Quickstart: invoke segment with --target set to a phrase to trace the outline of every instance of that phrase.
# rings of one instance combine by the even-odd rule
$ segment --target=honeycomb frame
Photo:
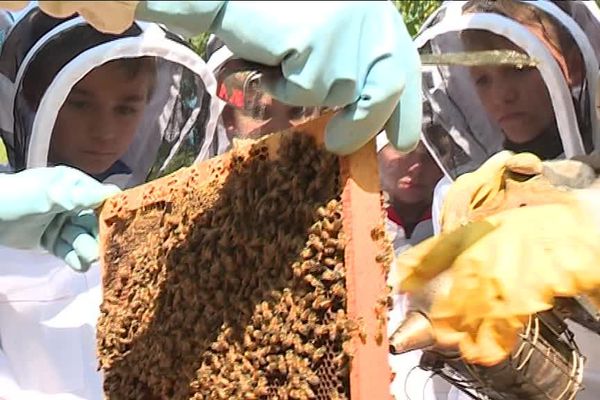
[[[351,399],[390,398],[389,389],[391,375],[387,361],[388,347],[385,325],[384,295],[387,289],[385,282],[386,273],[381,256],[382,221],[381,205],[375,149],[372,142],[352,155],[338,158],[343,225],[342,230],[345,238],[344,257],[345,262],[346,310],[349,321],[360,322],[360,329],[356,329],[349,340],[352,356],[349,361],[349,393]],[[168,204],[181,182],[192,180],[199,185],[214,175],[215,170],[235,162],[235,158],[257,146],[253,143],[238,145],[235,151],[197,165],[180,170],[173,174],[122,193],[111,199],[105,204],[100,214],[100,235],[104,285],[114,284],[117,271],[108,269],[109,240],[119,228],[119,221],[137,210]],[[295,128],[268,136],[258,141],[266,151],[268,159],[276,159],[281,142],[300,132],[314,139],[318,147],[323,145],[324,128],[330,116],[326,116]],[[289,398],[303,398],[292,393],[288,393]],[[227,178],[227,174],[222,174],[223,181]],[[217,186],[213,194],[218,195]]]

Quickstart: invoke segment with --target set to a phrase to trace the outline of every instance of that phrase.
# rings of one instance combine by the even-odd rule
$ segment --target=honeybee
[[[324,207],[323,208],[322,206],[317,209],[317,216],[325,220],[329,215],[329,214],[328,210]]]
[[[346,294],[346,289],[343,282],[338,282],[334,284],[329,289],[332,296],[339,298],[345,298]]]
[[[260,330],[254,330],[252,333],[252,337],[256,340],[260,341],[263,340],[264,336],[263,332]]]
[[[288,333],[284,335],[281,342],[283,346],[283,347],[288,348],[292,347],[296,336],[295,335],[291,333]]]
[[[313,308],[318,310],[330,308],[332,304],[332,300],[329,298],[324,297],[326,296],[320,295],[322,296],[317,296],[317,298],[313,301],[312,306]]]
[[[317,279],[311,274],[307,274],[304,278],[304,280],[312,286],[316,288],[323,289],[324,287],[323,283],[321,282]]]
[[[337,261],[333,258],[329,257],[325,257],[323,260],[323,264],[328,267],[334,267],[337,263]]]
[[[300,256],[305,260],[307,260],[313,257],[314,257],[315,253],[313,253],[313,249],[311,247],[307,247],[302,250]]]
[[[316,325],[314,329],[314,334],[318,337],[323,337],[327,335],[328,333],[328,326],[326,325]]]
[[[331,363],[337,368],[342,368],[349,360],[348,355],[344,353],[341,353],[336,355],[332,358]]]
[[[214,342],[213,342],[210,347],[212,350],[218,353],[226,352],[228,350],[229,346],[227,342],[223,340],[218,340]]]
[[[337,248],[335,247],[325,247],[323,254],[327,256],[334,256],[337,251]]]
[[[330,282],[338,280],[343,277],[336,271],[331,269],[325,269],[321,275],[321,278],[323,281]]]
[[[316,239],[309,241],[309,246],[313,249],[318,253],[321,253],[325,251],[326,249],[323,244],[319,239]]]
[[[384,252],[376,255],[375,260],[378,263],[391,263],[393,260],[393,253],[389,252]]]
[[[327,348],[325,347],[320,347],[316,349],[315,350],[311,355],[312,362],[315,363],[319,362],[325,356],[327,352]],[[318,382],[318,378],[317,376],[317,380]]]
[[[309,387],[305,387],[304,389],[304,393],[307,399],[312,399],[316,398],[316,396],[313,390]]]

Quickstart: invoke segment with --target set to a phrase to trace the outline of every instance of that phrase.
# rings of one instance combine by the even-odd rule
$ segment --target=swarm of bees
[[[269,147],[257,141],[249,151],[232,153],[229,163],[214,162],[208,177],[190,177],[172,187],[170,200],[157,200],[133,211],[122,211],[110,220],[110,233],[104,245],[104,296],[98,328],[98,350],[107,399],[349,399],[349,367],[352,354],[351,339],[361,334],[361,323],[347,316],[346,307],[343,218],[338,158],[321,149],[309,135],[293,134],[282,138],[275,157],[269,157]]]

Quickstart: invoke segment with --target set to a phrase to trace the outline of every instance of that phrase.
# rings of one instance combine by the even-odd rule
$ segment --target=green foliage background
[[[416,0],[418,1],[410,0],[393,0],[396,7],[402,15],[408,30],[410,34],[414,37],[421,25],[430,14],[437,9],[441,2],[440,0]]]

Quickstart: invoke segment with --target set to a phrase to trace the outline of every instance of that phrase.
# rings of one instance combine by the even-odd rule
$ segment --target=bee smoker
[[[409,313],[405,322],[391,337],[391,352],[400,353],[417,348],[425,349],[420,361],[420,367],[440,376],[474,399],[489,400],[567,400],[574,399],[578,392],[584,389],[582,383],[585,358],[578,348],[574,335],[568,328],[566,320],[571,320],[598,334],[600,333],[600,314],[597,308],[583,297],[576,298],[557,298],[553,309],[531,316],[509,358],[492,367],[469,364],[463,360],[458,352],[436,348],[433,344],[433,333],[424,313],[413,311]]]

